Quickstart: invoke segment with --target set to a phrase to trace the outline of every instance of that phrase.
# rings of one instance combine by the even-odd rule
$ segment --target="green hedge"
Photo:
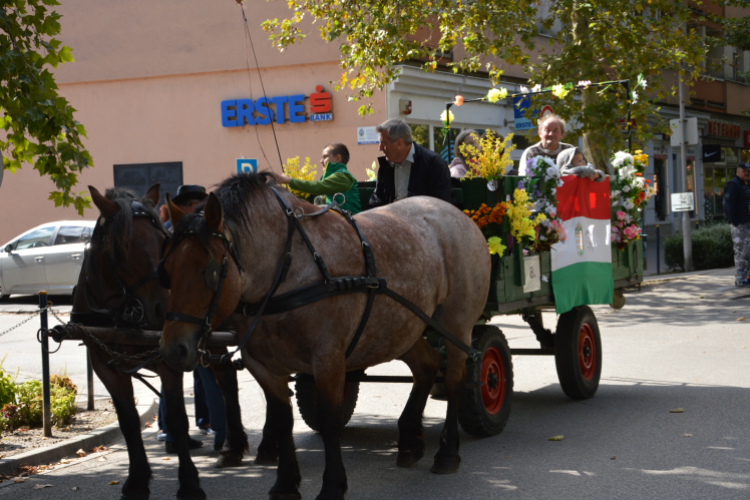
[[[691,233],[692,239],[692,246],[693,262],[695,270],[700,270],[730,267],[734,265],[734,256],[730,229],[730,225],[725,223],[718,223],[699,228]],[[665,264],[671,269],[684,270],[683,237],[682,232],[676,232],[665,239]]]

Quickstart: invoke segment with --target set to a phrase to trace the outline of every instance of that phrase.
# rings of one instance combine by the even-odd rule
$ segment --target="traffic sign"
[[[672,193],[671,196],[672,211],[675,212],[693,211],[695,207],[694,206],[694,197],[692,192],[688,192],[684,193]]]
[[[258,165],[258,159],[253,159],[242,158],[236,160],[236,168],[237,174],[253,172],[257,173]]]
[[[554,114],[553,108],[549,105],[546,105],[542,107],[540,115],[540,120],[544,118],[547,114]]]

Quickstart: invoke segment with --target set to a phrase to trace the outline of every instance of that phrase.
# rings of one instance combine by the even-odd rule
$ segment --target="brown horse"
[[[161,331],[164,321],[169,292],[160,286],[156,277],[156,268],[169,235],[164,229],[154,208],[159,201],[159,185],[155,184],[142,200],[130,191],[120,189],[108,190],[105,196],[89,185],[93,201],[100,212],[99,222],[95,228],[74,295],[71,321],[90,326],[135,327]],[[150,492],[148,484],[151,474],[140,432],[140,422],[134,403],[132,377],[127,371],[147,360],[149,348],[123,345],[101,344],[90,337],[84,341],[88,348],[93,368],[110,394],[117,412],[119,424],[126,441],[130,465],[128,478],[122,488],[122,499],[148,500]],[[204,499],[205,494],[200,487],[197,471],[188,452],[188,425],[183,396],[183,373],[171,369],[162,361],[157,360],[145,366],[160,376],[166,405],[166,425],[176,444],[180,461],[179,470],[180,487],[177,496],[181,499]],[[217,365],[214,370],[225,397],[227,409],[227,437],[217,467],[239,465],[248,445],[247,437],[242,427],[237,390],[236,370],[230,365]]]
[[[172,368],[191,371],[201,357],[207,329],[197,325],[207,318],[213,328],[230,316],[240,336],[252,319],[235,313],[238,303],[257,304],[274,292],[277,296],[321,281],[321,272],[334,276],[365,276],[363,245],[353,227],[341,215],[331,211],[313,218],[297,218],[318,209],[273,186],[274,181],[264,174],[245,174],[226,179],[207,200],[203,215],[185,214],[168,200],[175,236],[161,265],[164,273],[170,275],[172,288],[161,343],[161,354]],[[340,449],[342,402],[346,373],[400,358],[408,365],[414,376],[413,389],[399,422],[398,465],[409,467],[423,456],[425,444],[421,417],[441,359],[423,337],[425,323],[397,302],[381,294],[375,297],[370,318],[350,356],[345,355],[361,320],[367,300],[366,288],[357,293],[335,296],[288,311],[262,316],[242,351],[243,360],[265,392],[279,454],[277,481],[268,494],[275,499],[298,499],[300,476],[292,438],[293,416],[287,388],[287,375],[300,372],[314,375],[317,393],[317,424],[324,441],[326,465],[319,499],[342,499],[348,487]],[[472,328],[484,309],[490,280],[490,258],[484,237],[473,222],[453,206],[434,198],[416,197],[356,215],[356,219],[374,254],[378,278],[384,278],[388,288],[409,300],[464,344],[470,344]],[[431,472],[448,474],[459,470],[457,415],[464,388],[466,353],[448,342],[445,377],[448,400],[447,417]],[[314,253],[299,232],[291,229],[293,223],[303,227]],[[227,276],[219,281],[210,277],[219,274]]]

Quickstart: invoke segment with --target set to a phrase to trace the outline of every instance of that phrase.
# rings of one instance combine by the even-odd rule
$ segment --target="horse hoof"
[[[461,459],[457,455],[456,457],[436,456],[432,467],[431,472],[435,474],[450,474],[458,472]]]
[[[206,500],[206,494],[201,488],[197,488],[197,490],[190,492],[186,492],[178,491],[176,496],[177,500]]]
[[[414,466],[424,455],[424,451],[422,450],[417,451],[413,450],[398,451],[397,462],[397,467],[409,468]]]
[[[278,461],[278,453],[276,452],[263,451],[259,450],[254,462],[257,465],[276,465]]]
[[[269,500],[301,500],[301,495],[299,492],[281,493],[274,493],[273,490],[269,494]]]
[[[121,500],[149,500],[150,496],[149,492],[131,492],[129,493],[122,493],[120,499]]]
[[[218,459],[216,463],[214,464],[214,468],[225,468],[240,467],[242,464],[242,457],[235,455],[221,455]]]

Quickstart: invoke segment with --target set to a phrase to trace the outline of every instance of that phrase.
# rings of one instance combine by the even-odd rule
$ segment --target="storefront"
[[[730,121],[712,116],[703,129],[702,143],[703,183],[703,208],[705,220],[724,219],[722,200],[723,189],[727,182],[733,178],[737,167],[740,162],[750,162],[750,120],[745,120],[734,118]]]

